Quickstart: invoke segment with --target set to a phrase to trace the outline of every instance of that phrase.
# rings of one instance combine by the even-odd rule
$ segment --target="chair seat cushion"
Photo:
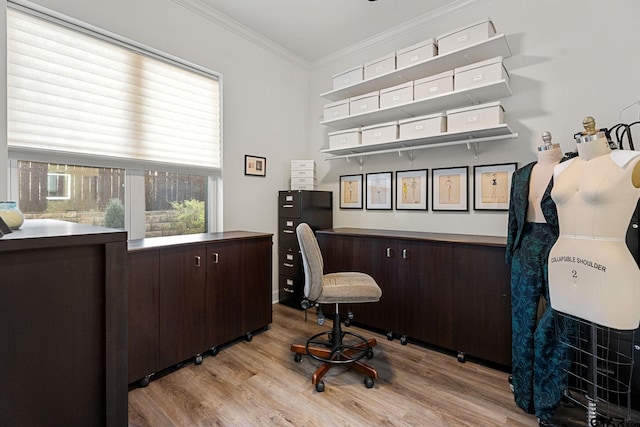
[[[364,273],[354,272],[341,272],[337,273],[324,274],[323,279],[322,290],[317,302],[322,303],[357,303],[378,302],[383,292],[372,277]]]

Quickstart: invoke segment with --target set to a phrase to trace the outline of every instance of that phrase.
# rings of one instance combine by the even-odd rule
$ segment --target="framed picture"
[[[261,157],[249,155],[245,155],[245,175],[258,176],[266,176],[266,157]]]
[[[435,211],[468,211],[468,166],[462,167],[432,169],[432,209]]]
[[[517,168],[517,163],[507,163],[501,164],[474,166],[474,210],[508,210],[511,184],[513,174]]]
[[[421,170],[396,171],[396,210],[427,210],[427,177],[428,171],[425,169]]]
[[[356,175],[348,175],[340,176],[340,203],[339,205],[341,209],[363,209],[363,174],[358,174]]]
[[[388,210],[392,209],[392,172],[382,172],[380,173],[370,173],[366,174],[366,186],[367,190],[366,201],[366,209],[371,210]]]

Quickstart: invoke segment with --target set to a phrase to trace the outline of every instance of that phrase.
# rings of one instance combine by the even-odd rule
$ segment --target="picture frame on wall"
[[[427,204],[428,184],[428,169],[396,171],[396,210],[428,210]]]
[[[366,173],[366,186],[367,190],[366,197],[366,210],[392,210],[392,172],[380,172],[378,173]]]
[[[339,190],[340,201],[339,205],[340,209],[363,209],[363,174],[357,174],[355,175],[346,175],[340,176],[340,192]]]
[[[249,155],[245,155],[245,175],[252,176],[266,176],[266,158],[257,156]]]
[[[468,165],[462,167],[442,168],[432,169],[432,211],[468,211]]]
[[[517,163],[505,163],[498,164],[474,166],[474,210],[506,211],[509,209],[511,185],[513,174],[517,168]]]

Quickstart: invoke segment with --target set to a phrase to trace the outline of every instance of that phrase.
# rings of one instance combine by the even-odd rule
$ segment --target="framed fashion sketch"
[[[474,166],[474,210],[508,210],[511,184],[513,174],[517,168],[517,163],[507,163],[501,164]]]
[[[427,191],[428,169],[420,170],[396,171],[396,210],[427,210]]]
[[[340,209],[363,209],[363,174],[357,174],[355,175],[346,175],[340,176],[340,201],[339,205]]]
[[[266,157],[261,157],[249,155],[245,155],[245,175],[259,176],[266,177]]]
[[[435,211],[468,211],[468,166],[462,167],[444,168],[432,169],[432,209]]]
[[[392,172],[382,172],[380,173],[370,173],[366,174],[366,186],[367,190],[366,197],[366,210],[388,210],[392,209]]]

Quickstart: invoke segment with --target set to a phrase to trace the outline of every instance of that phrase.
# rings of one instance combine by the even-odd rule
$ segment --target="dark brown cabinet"
[[[462,358],[467,354],[506,366],[511,364],[511,326],[509,268],[504,264],[505,238],[485,236],[468,236],[428,233],[341,228],[332,230],[321,230],[316,233],[325,260],[325,273],[340,271],[360,271],[372,275],[384,292],[379,303],[353,304],[354,321],[393,335],[399,335],[404,343],[410,338],[458,352]]]
[[[0,426],[122,426],[127,424],[127,348],[126,233],[93,226],[50,220],[27,220],[21,229],[0,238],[0,340],[2,346],[0,356]]]
[[[129,242],[129,334],[130,340],[129,365],[135,368],[129,371],[129,383],[141,380],[144,385],[151,375],[195,356],[198,363],[201,359],[201,354],[210,349],[217,353],[219,346],[244,335],[250,340],[252,331],[268,326],[272,321],[271,292],[272,234],[267,234],[236,231],[137,240]]]

